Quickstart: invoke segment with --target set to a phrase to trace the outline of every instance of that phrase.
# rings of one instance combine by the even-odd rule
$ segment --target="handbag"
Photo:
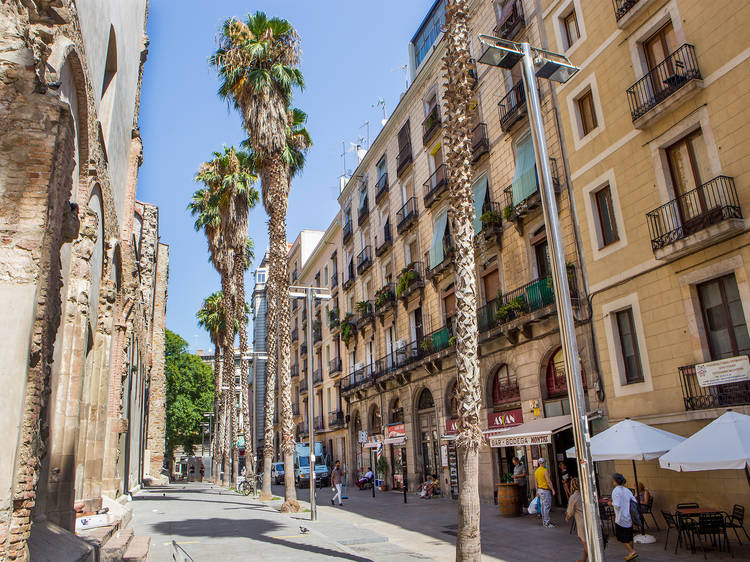
[[[531,502],[528,507],[528,513],[530,514],[534,514],[538,513],[540,506],[540,501],[539,497],[535,497]]]

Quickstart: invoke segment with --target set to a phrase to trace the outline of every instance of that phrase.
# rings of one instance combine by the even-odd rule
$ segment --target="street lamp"
[[[594,562],[602,562],[604,558],[602,544],[601,527],[590,446],[590,440],[575,330],[558,210],[555,198],[548,149],[544,131],[539,94],[534,84],[537,77],[563,83],[570,79],[579,70],[565,56],[532,46],[528,43],[518,43],[487,35],[480,35],[479,39],[483,49],[478,61],[482,63],[508,69],[513,67],[518,61],[522,62],[522,72],[537,168],[541,173],[541,195],[545,226],[549,236],[552,274],[571,410],[574,441],[579,462],[584,522],[588,550]]]
[[[327,288],[307,286],[291,286],[289,294],[290,298],[304,298],[307,302],[307,330],[308,362],[308,421],[309,449],[310,453],[309,460],[309,469],[310,473],[309,480],[310,492],[311,522],[317,519],[315,496],[315,459],[314,436],[314,406],[313,383],[312,375],[313,369],[312,311],[314,299],[323,300],[329,300],[332,298]]]

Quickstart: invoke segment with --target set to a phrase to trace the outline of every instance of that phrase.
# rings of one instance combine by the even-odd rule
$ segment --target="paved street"
[[[414,559],[453,560],[456,525],[456,505],[454,501],[438,499],[422,500],[414,495],[408,495],[408,503],[404,505],[402,495],[394,492],[376,493],[374,500],[370,491],[348,490],[349,498],[341,508],[331,506],[329,489],[318,490],[319,520],[311,524],[308,513],[285,515],[278,513],[279,500],[265,504],[209,484],[174,484],[168,487],[147,489],[134,497],[134,527],[137,535],[147,535],[152,537],[151,561],[171,561],[171,541],[175,540],[194,561],[273,560],[308,560],[331,559],[354,560],[399,560]],[[486,560],[528,561],[551,560],[562,561],[577,560],[581,547],[558,511],[552,517],[560,526],[554,529],[543,529],[534,517],[500,518],[494,506],[486,505],[482,513],[482,540]],[[683,560],[691,555],[682,549],[676,556],[672,554],[674,542],[670,537],[671,548],[664,552],[664,532],[656,533],[657,543],[639,546],[640,559],[658,561]],[[607,560],[621,560],[624,552],[618,543],[610,541],[606,553]],[[736,559],[750,559],[750,547],[740,547],[733,539],[732,546]],[[709,553],[709,560],[731,559],[726,553]],[[308,490],[298,490],[301,501],[308,498]],[[281,487],[275,487],[275,494],[281,494]]]

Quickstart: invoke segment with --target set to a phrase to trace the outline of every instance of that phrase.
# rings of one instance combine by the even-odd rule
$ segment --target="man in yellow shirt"
[[[538,458],[538,467],[534,473],[537,489],[537,496],[540,500],[543,525],[549,528],[556,527],[550,521],[550,513],[552,498],[555,494],[554,487],[548,471],[546,467],[546,458]]]

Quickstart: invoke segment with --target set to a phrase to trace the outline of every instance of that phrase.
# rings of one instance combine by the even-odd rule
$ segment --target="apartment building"
[[[390,487],[415,489],[430,474],[439,474],[443,496],[457,495],[459,474],[454,444],[456,435],[455,366],[453,320],[455,312],[453,248],[447,212],[448,183],[442,141],[442,74],[444,1],[436,1],[410,43],[413,81],[341,193],[341,275],[339,336],[345,377],[341,385],[348,423],[347,465],[351,479],[375,464],[375,451],[382,447],[387,461],[383,482]],[[481,306],[479,310],[481,367],[483,391],[482,422],[488,440],[480,455],[480,492],[484,501],[492,501],[498,482],[512,470],[511,457],[540,458],[556,461],[572,443],[566,384],[535,165],[519,67],[507,70],[482,66],[475,68],[473,145],[476,247]],[[577,332],[590,412],[602,409],[579,261],[579,256],[554,97],[548,83],[539,82],[546,130],[549,142],[578,328]],[[485,33],[540,43],[542,18],[535,2],[478,0],[470,3],[472,48],[479,53],[478,34]]]
[[[267,312],[266,283],[268,278],[269,260],[268,252],[266,253],[259,266],[254,273],[255,283],[252,294],[251,311],[253,326],[253,348],[258,355],[254,356],[255,367],[251,374],[251,388],[254,398],[251,402],[253,410],[253,417],[255,424],[254,442],[256,446],[256,458],[262,458],[262,449],[264,441],[264,407],[266,383],[266,360],[263,355],[267,352],[266,341],[267,332],[266,317]]]
[[[750,312],[748,226],[744,214],[750,206],[750,158],[748,154],[750,51],[744,25],[750,22],[750,5],[743,1],[615,0],[611,3],[586,0],[541,1],[548,48],[567,54],[582,70],[567,83],[556,88],[575,197],[596,340],[610,424],[629,417],[687,437],[730,408],[750,414],[750,387],[747,358],[750,348],[747,325]],[[654,460],[638,468],[638,476],[655,493],[655,508],[671,508],[683,498],[719,505],[750,502],[750,493],[742,471],[679,473],[660,469]],[[628,462],[615,466],[627,476],[633,472]],[[714,377],[719,360],[726,378]]]

